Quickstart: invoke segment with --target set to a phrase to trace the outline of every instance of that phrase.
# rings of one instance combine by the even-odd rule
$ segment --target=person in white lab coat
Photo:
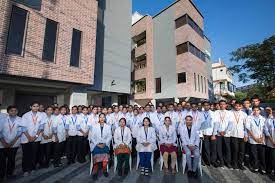
[[[78,108],[77,106],[73,106],[71,112],[71,113],[67,118],[66,125],[65,125],[67,141],[66,142],[66,149],[67,163],[68,165],[74,163],[75,163],[75,161],[77,153],[77,131],[77,121],[78,121],[80,117],[78,114],[77,116]]]
[[[21,124],[21,118],[17,116],[18,110],[16,106],[8,106],[7,110],[8,114],[9,115],[1,115],[0,123],[2,127],[1,129],[0,127],[0,181],[1,183],[1,178],[3,180],[5,176],[10,177],[12,177],[14,172],[15,166],[15,160],[17,151],[20,144],[20,143],[19,139],[22,133],[20,126]]]
[[[156,142],[156,135],[155,130],[152,126],[150,119],[147,117],[146,116],[143,120],[143,126],[139,129],[137,137],[137,142],[136,149],[139,154],[140,160],[139,167],[140,165],[141,174],[144,175],[148,176],[149,174],[149,170],[153,168],[152,166],[151,168],[151,161],[152,153],[157,149]]]
[[[214,122],[213,118],[214,116],[214,112],[210,110],[210,104],[208,101],[204,101],[202,104],[204,109],[204,111],[202,111],[204,121],[206,121],[211,124],[209,126],[209,127],[202,131],[203,135],[203,154],[204,162],[208,167],[211,164],[216,167],[217,167],[216,161],[217,157],[216,152],[216,140],[212,140],[212,136],[214,135]]]
[[[109,160],[109,156],[110,144],[112,139],[112,135],[111,128],[110,126],[106,124],[106,121],[105,114],[100,114],[99,116],[99,120],[98,124],[93,127],[92,130],[92,135],[90,141],[90,147],[92,155],[94,165],[93,166],[93,178],[95,181],[98,177],[99,167],[99,163],[102,163],[102,167],[104,176],[108,177],[107,167]]]
[[[171,163],[172,173],[174,174],[176,173],[176,169],[177,153],[177,135],[175,127],[172,126],[170,116],[169,118],[168,116],[164,118],[164,123],[159,129],[159,136],[160,152],[162,153],[164,164],[164,172],[167,174],[169,172],[169,168],[168,161],[169,155],[171,155]]]
[[[78,131],[77,134],[77,150],[78,148],[77,155],[77,160],[79,163],[83,163],[87,161],[86,160],[85,157],[87,153],[88,141],[87,136],[88,138],[89,131],[88,120],[89,122],[88,110],[89,109],[85,106],[82,107],[82,112],[79,116],[76,126]]]
[[[196,127],[192,125],[193,118],[189,115],[188,114],[185,118],[185,125],[180,128],[179,131],[182,144],[181,142],[181,144],[184,151],[186,155],[187,164],[188,168],[188,176],[197,176],[197,173],[196,173],[200,156],[200,152],[199,147],[200,141],[199,132]],[[193,154],[193,162],[191,157]]]
[[[66,106],[62,106],[58,109],[60,110],[60,114],[58,116],[54,117],[52,126],[53,134],[53,139],[54,159],[53,163],[54,167],[59,167],[61,164],[61,158],[64,153],[65,155],[66,143],[66,132],[65,128],[67,120],[67,108]]]
[[[272,112],[273,111],[271,107],[266,107],[266,110],[267,118],[265,122],[270,136],[267,139],[266,137],[266,141],[267,149],[266,147],[267,153],[267,154],[270,159],[268,159],[267,164],[267,173],[272,174],[274,175],[275,171],[275,119]]]
[[[115,130],[114,137],[114,150],[115,154],[117,157],[117,164],[118,174],[119,176],[123,176],[123,171],[125,177],[128,173],[130,169],[130,165],[129,161],[131,152],[131,142],[132,140],[131,131],[126,125],[127,122],[125,118],[121,118],[119,122],[120,124],[120,126]],[[124,172],[123,169],[123,163],[124,165]]]
[[[241,110],[242,109],[242,105],[240,102],[236,101],[234,104],[234,109],[232,110],[233,116],[233,121],[231,134],[231,138],[232,160],[232,165],[234,169],[239,169],[243,170],[245,169],[243,165],[244,159],[245,147],[245,143],[248,140],[247,133],[245,126],[246,119],[247,117],[246,113]]]
[[[40,155],[42,163],[42,167],[44,168],[48,168],[49,166],[50,160],[50,156],[52,151],[53,145],[52,140],[53,136],[53,132],[52,128],[53,124],[53,117],[54,119],[53,112],[54,108],[50,106],[46,108],[46,114],[43,119],[44,129],[42,133],[42,138],[40,144],[41,155]]]
[[[164,114],[165,118],[166,116],[170,117],[170,118],[172,122],[172,126],[176,127],[174,128],[176,129],[178,128],[179,122],[179,116],[177,112],[175,111],[174,110],[174,106],[173,104],[169,104],[168,111]]]
[[[22,163],[22,168],[25,176],[29,175],[30,172],[34,172],[36,170],[36,166],[37,162],[39,156],[38,155],[41,138],[41,134],[43,130],[44,126],[43,122],[43,118],[45,115],[38,111],[39,107],[39,103],[37,102],[33,102],[30,107],[31,111],[28,112],[23,115],[21,125],[23,134],[21,136],[21,142],[23,154]]]
[[[201,128],[203,122],[205,122],[204,117],[202,112],[198,110],[198,105],[194,103],[191,104],[191,110],[186,114],[192,116],[193,119],[192,124],[195,127],[199,129]],[[200,137],[202,137],[202,133],[200,133]]]
[[[246,127],[248,131],[248,140],[250,144],[250,149],[252,157],[252,168],[254,172],[258,172],[259,171],[263,173],[266,173],[265,152],[265,136],[269,137],[270,135],[267,128],[265,123],[266,119],[262,116],[259,114],[261,114],[261,110],[259,106],[253,106],[252,111],[253,111],[252,115],[248,116],[246,122]]]
[[[113,123],[111,127],[112,129],[113,134],[115,130],[119,125],[119,122],[121,111],[120,112],[118,106],[114,106],[113,108],[114,112],[112,114]]]
[[[214,116],[214,125],[215,123],[214,130],[214,134],[216,135],[213,139],[213,140],[217,139],[217,155],[219,162],[219,166],[223,168],[225,163],[228,168],[232,169],[231,162],[231,147],[230,140],[232,127],[233,119],[233,115],[231,111],[226,110],[227,106],[227,105],[226,101],[220,99],[219,104],[220,110],[215,111]],[[224,149],[226,150],[224,152],[223,148]]]

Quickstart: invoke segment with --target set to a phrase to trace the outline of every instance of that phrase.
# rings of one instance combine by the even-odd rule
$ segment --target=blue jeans
[[[150,169],[151,167],[151,162],[152,152],[139,152],[140,161],[139,165],[140,163],[140,167]]]
[[[197,170],[200,156],[200,152],[198,147],[196,146],[195,145],[195,149],[191,152],[188,146],[183,146],[183,148],[186,154],[186,159],[188,168],[188,172],[189,171],[197,172],[195,171]],[[192,159],[191,154],[192,156],[193,154],[193,162]]]

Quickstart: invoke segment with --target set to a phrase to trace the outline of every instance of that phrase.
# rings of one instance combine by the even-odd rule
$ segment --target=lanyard
[[[167,130],[167,127],[165,126],[166,131],[166,135],[167,139],[168,140],[170,136],[169,135],[169,125]]]
[[[237,112],[233,112],[235,119],[235,120],[237,123],[238,125],[240,117],[240,113],[237,113],[237,116],[236,113]]]
[[[119,114],[117,113],[114,114],[115,120],[115,122],[119,122],[118,121]]]
[[[74,126],[77,120],[77,116],[73,117],[72,115],[71,118]]]
[[[35,115],[35,117],[32,113],[32,121],[35,127],[37,122],[38,116],[39,115]]]
[[[205,120],[207,120],[209,116],[209,112],[207,110],[205,113],[204,111],[204,116]]]
[[[86,116],[84,116],[84,121],[87,126],[88,118],[87,116]]]
[[[102,126],[100,126],[101,132],[101,139],[103,135],[103,131],[104,125]]]
[[[133,121],[134,119],[134,127],[136,125],[137,117],[134,117]]]
[[[192,115],[194,123],[195,122],[197,122],[198,112],[196,110],[195,114],[192,110]]]
[[[122,142],[124,142],[124,128],[121,128],[121,132]]]
[[[146,142],[148,138],[148,127],[146,131],[145,127],[144,126],[145,137],[146,135]]]
[[[160,122],[161,120],[161,118],[159,114],[157,114],[157,116],[159,120]]]
[[[146,112],[146,117],[150,118],[150,116],[149,112]]]
[[[9,131],[11,135],[13,129],[15,125],[15,121],[13,122],[9,119],[11,118],[8,118],[9,126]],[[11,126],[11,124],[12,124],[12,125]]]
[[[63,114],[62,119],[61,117],[64,127],[66,124],[66,118]]]
[[[48,118],[47,123],[47,124],[49,128],[50,129],[52,122],[51,118]]]
[[[223,124],[225,122],[226,112],[226,111],[222,112],[219,112],[220,116],[220,120]],[[221,113],[225,114],[222,116]]]
[[[258,123],[254,118],[254,121],[258,128],[260,125],[260,120],[259,118]]]
[[[180,111],[179,114],[179,120],[181,123],[182,117],[182,111]]]

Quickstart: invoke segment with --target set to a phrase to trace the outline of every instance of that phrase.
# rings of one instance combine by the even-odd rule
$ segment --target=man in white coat
[[[14,176],[13,175],[15,167],[15,159],[18,148],[20,144],[19,138],[22,132],[20,127],[21,123],[21,118],[17,116],[18,110],[16,106],[10,106],[6,109],[9,115],[1,115],[0,119],[0,123],[2,127],[1,129],[0,127],[0,182],[4,179],[5,175],[8,177]]]
[[[192,125],[193,118],[192,117],[192,116],[187,115],[185,119],[185,125],[182,126],[179,131],[181,139],[182,145],[183,150],[185,151],[188,169],[188,176],[197,176],[196,172],[198,167],[198,164],[200,156],[200,152],[199,148],[200,140],[199,133],[196,127]],[[190,156],[193,156],[193,163],[192,161],[192,157]]]

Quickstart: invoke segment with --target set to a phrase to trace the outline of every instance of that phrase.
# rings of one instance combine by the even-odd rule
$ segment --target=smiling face
[[[46,114],[49,116],[53,114],[53,108],[52,107],[48,107],[46,111]]]
[[[31,107],[31,110],[34,112],[38,112],[39,108],[39,104],[38,103],[34,103]]]
[[[143,121],[144,126],[148,127],[150,123],[150,122],[146,117]]]
[[[8,113],[9,115],[14,117],[17,116],[18,112],[17,108],[13,108],[9,109]]]
[[[171,119],[168,117],[166,117],[164,121],[164,124],[167,126],[171,125]]]
[[[120,127],[125,127],[126,123],[125,119],[123,118],[121,119],[120,119],[119,123]]]
[[[105,123],[105,115],[104,114],[100,114],[99,117],[99,123],[101,124]]]

